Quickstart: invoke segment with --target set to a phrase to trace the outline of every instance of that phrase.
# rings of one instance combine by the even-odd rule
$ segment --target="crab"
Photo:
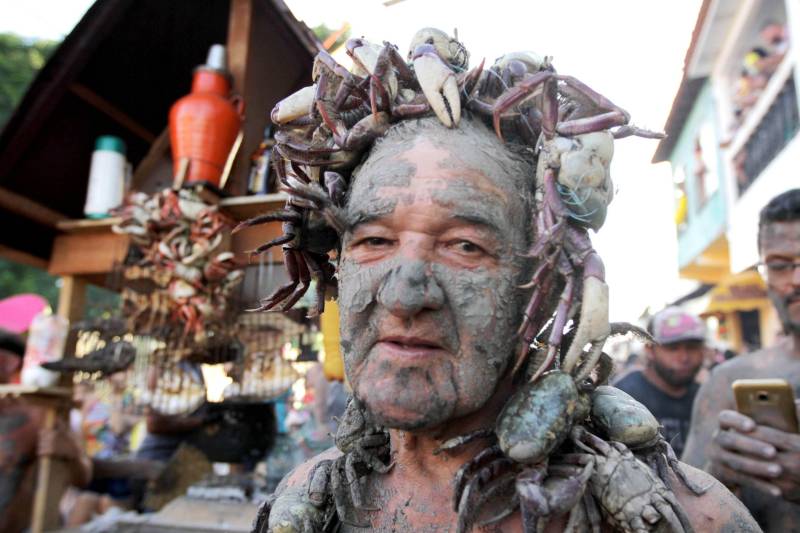
[[[703,495],[709,487],[700,487],[686,475],[673,449],[660,433],[658,422],[645,406],[623,391],[612,386],[598,386],[592,394],[592,403],[591,414],[592,424],[602,436],[625,445],[650,466],[665,484],[670,485],[669,470],[671,470],[683,484],[696,495]]]
[[[586,453],[567,456],[563,459],[582,465],[592,461],[594,465],[589,482],[591,492],[606,520],[614,527],[625,532],[663,531],[662,525],[666,525],[668,531],[676,533],[689,533],[693,531],[689,518],[672,492],[652,471],[647,465],[637,458],[629,448],[618,442],[607,442],[581,427],[576,427],[572,433],[572,440],[576,447]]]
[[[333,282],[334,270],[327,256],[327,251],[336,237],[331,230],[325,231],[325,222],[318,217],[314,218],[301,206],[308,205],[307,201],[296,195],[298,190],[302,193],[304,184],[311,183],[306,173],[297,165],[293,165],[293,177],[288,176],[283,165],[283,158],[279,156],[280,165],[276,166],[279,178],[288,189],[291,195],[284,210],[259,216],[240,223],[233,231],[235,233],[245,228],[275,221],[282,221],[283,235],[257,248],[251,254],[261,254],[275,246],[281,245],[284,253],[284,264],[290,278],[289,282],[278,289],[262,301],[260,306],[252,311],[268,311],[279,305],[281,311],[288,310],[307,292],[312,278],[316,281],[317,293],[317,304],[311,313],[311,317],[324,312],[325,288]],[[326,175],[328,190],[321,194],[329,206],[343,201],[341,187],[343,180],[339,174],[329,171]],[[306,236],[321,236],[323,237],[317,243]],[[314,231],[313,224],[321,226],[322,231]]]
[[[344,489],[348,486],[353,505],[357,509],[371,509],[365,505],[358,479],[371,471],[386,473],[393,467],[393,463],[386,463],[389,449],[389,436],[386,430],[371,423],[365,409],[359,400],[353,397],[348,404],[341,420],[334,440],[336,447],[344,454],[332,463],[331,477],[333,496],[337,511],[341,520],[345,522],[346,503]]]

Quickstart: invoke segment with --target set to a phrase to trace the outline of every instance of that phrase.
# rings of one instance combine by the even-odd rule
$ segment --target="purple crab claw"
[[[449,128],[457,126],[461,116],[461,105],[459,92],[455,74],[448,65],[438,55],[434,46],[429,43],[417,46],[412,56],[412,60],[417,79],[424,94],[434,112],[443,124]]]

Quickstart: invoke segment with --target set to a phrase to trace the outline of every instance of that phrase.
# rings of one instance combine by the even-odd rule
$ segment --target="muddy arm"
[[[690,432],[687,441],[681,460],[686,463],[701,469],[708,470],[709,454],[714,435],[718,428],[717,417],[720,411],[733,408],[730,389],[730,380],[723,372],[715,371],[701,387],[694,402]]]

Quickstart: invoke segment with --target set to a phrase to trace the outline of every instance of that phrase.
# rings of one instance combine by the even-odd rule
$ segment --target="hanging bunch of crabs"
[[[605,385],[613,364],[602,348],[609,336],[630,333],[647,337],[646,333],[629,324],[609,324],[608,293],[602,260],[592,247],[588,231],[601,228],[614,192],[609,172],[614,140],[632,135],[659,139],[663,135],[632,126],[628,113],[574,77],[557,73],[549,58],[527,53],[506,54],[489,67],[469,68],[469,53],[459,41],[436,29],[423,29],[415,35],[405,58],[392,43],[377,44],[351,38],[345,46],[354,66],[348,71],[323,50],[315,59],[312,84],[277,103],[270,119],[279,127],[273,159],[280,180],[290,196],[283,210],[246,221],[243,227],[281,220],[284,235],[256,249],[257,254],[281,245],[290,281],[261,302],[260,310],[288,310],[316,282],[317,304],[311,315],[323,312],[326,288],[335,288],[335,269],[328,259],[345,227],[342,211],[350,173],[373,142],[398,121],[434,114],[447,127],[457,127],[464,109],[485,118],[500,139],[512,138],[533,148],[538,156],[534,187],[537,206],[529,254],[537,263],[526,289],[532,290],[519,331],[522,346],[513,369],[519,386],[498,417],[494,426],[443,442],[436,454],[450,451],[480,439],[489,445],[459,470],[453,482],[459,533],[494,523],[520,510],[526,532],[542,531],[549,518],[569,513],[568,531],[599,531],[603,520],[621,532],[693,531],[688,519],[672,492],[671,480],[677,480],[697,495],[705,492],[686,476],[669,444],[660,435],[658,423],[645,407],[623,392]],[[384,473],[391,468],[388,431],[373,424],[357,399],[351,400],[334,441],[344,455],[334,461],[322,461],[313,469],[303,491],[288,491],[266,505],[259,521],[268,518],[283,531],[328,531],[343,523],[366,527],[357,515],[370,507],[358,479],[373,472]],[[503,512],[485,517],[489,502],[505,501]]]

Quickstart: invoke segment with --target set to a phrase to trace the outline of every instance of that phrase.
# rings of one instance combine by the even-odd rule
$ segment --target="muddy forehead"
[[[445,139],[435,135],[421,135],[409,142],[387,147],[373,154],[360,170],[352,186],[348,207],[350,225],[391,214],[399,204],[426,201],[451,209],[454,216],[470,219],[495,221],[498,226],[522,227],[528,218],[527,176],[512,173],[497,162],[498,153],[487,153],[494,147],[503,150],[502,146],[476,149],[476,143],[472,142],[469,135],[451,135]]]

